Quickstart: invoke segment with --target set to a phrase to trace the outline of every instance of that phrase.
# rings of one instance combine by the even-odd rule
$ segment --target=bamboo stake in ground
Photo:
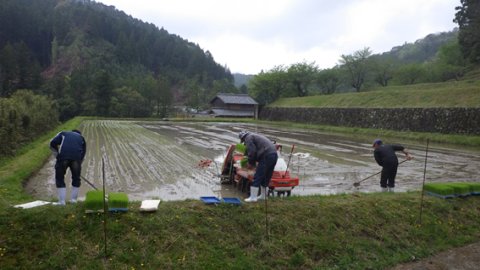
[[[102,173],[103,191],[103,200],[104,218],[104,250],[105,254],[104,255],[105,259],[107,259],[107,206],[105,196],[106,196],[105,187],[105,170],[104,159],[102,156]]]
[[[424,187],[426,179],[426,170],[428,153],[429,141],[429,139],[427,139],[426,151],[425,155],[424,170],[422,187],[421,198],[420,212],[419,219],[419,224],[423,223],[422,222],[423,205],[424,191]]]

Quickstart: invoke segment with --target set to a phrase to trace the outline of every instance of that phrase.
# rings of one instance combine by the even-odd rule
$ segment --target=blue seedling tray
[[[109,212],[117,213],[120,212],[127,212],[128,210],[128,208],[109,208]]]
[[[440,198],[445,199],[455,198],[457,196],[453,195],[444,195],[436,193],[430,191],[426,191],[426,194],[432,196]]]
[[[203,196],[205,197],[200,197],[201,200],[206,204],[217,204],[221,202],[219,198],[212,196]]]
[[[225,203],[237,205],[241,205],[241,201],[237,198],[231,197],[233,198],[223,198],[223,202]]]

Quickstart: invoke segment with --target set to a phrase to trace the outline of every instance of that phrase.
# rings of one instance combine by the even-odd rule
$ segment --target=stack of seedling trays
[[[209,205],[217,205],[221,203],[236,205],[241,205],[241,201],[237,198],[228,198],[226,197],[221,200],[217,197],[213,196],[204,196],[199,198],[206,204]]]
[[[457,183],[453,182],[451,183],[429,183],[425,184],[424,189],[428,195],[446,199],[451,198],[460,197],[464,197],[472,195],[480,195],[480,183],[476,182],[469,182]]]
[[[103,191],[89,191],[86,193],[85,206],[85,213],[92,213],[103,212],[104,209],[103,202],[104,204]],[[108,193],[108,210],[111,212],[124,212],[128,211],[128,198],[127,194],[119,192],[120,193]]]

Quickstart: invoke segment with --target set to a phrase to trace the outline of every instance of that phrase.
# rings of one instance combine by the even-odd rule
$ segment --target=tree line
[[[248,88],[250,94],[261,104],[268,104],[279,98],[288,97],[297,97],[348,92],[359,92],[375,87],[385,87],[389,85],[404,85],[429,82],[441,82],[451,80],[459,80],[468,69],[467,62],[463,56],[456,36],[439,47],[431,58],[424,62],[413,60],[403,60],[388,53],[373,55],[371,50],[367,47],[346,55],[341,55],[338,63],[334,68],[321,69],[313,62],[304,62],[293,64],[289,66],[278,66],[268,71],[256,75],[249,81]]]
[[[205,51],[197,45],[154,25],[131,17],[113,7],[87,0],[0,0],[0,74],[0,97],[9,97],[18,89],[31,89],[37,94],[48,96],[55,101],[59,110],[60,120],[65,120],[77,115],[118,116],[125,117],[166,116],[175,103],[187,103],[194,107],[204,107],[204,101],[214,97],[218,90],[233,92],[237,91],[233,84],[233,77],[227,67],[217,64],[209,51]],[[190,97],[199,93],[202,97],[197,100]]]
[[[480,63],[480,13],[480,2],[476,0],[461,0],[461,6],[456,7],[457,12],[453,21],[459,24],[459,29],[446,33],[432,34],[412,44],[394,47],[390,52],[374,55],[368,46],[349,54],[341,55],[338,63],[334,68],[321,69],[313,62],[304,62],[293,64],[289,66],[278,66],[254,76],[248,83],[248,91],[260,104],[268,104],[282,97],[299,97],[311,95],[329,94],[353,91],[358,92],[374,87],[385,87],[389,85],[404,85],[429,82],[441,82],[461,79],[467,71],[478,67]]]

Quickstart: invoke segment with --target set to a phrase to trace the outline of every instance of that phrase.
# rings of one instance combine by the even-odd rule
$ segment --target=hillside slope
[[[473,77],[469,80],[440,83],[414,84],[416,85],[382,87],[376,88],[370,91],[357,93],[348,93],[291,98],[283,98],[269,105],[269,107],[314,107],[345,108],[349,107],[356,108],[401,108],[424,107],[480,107],[480,80]]]
[[[155,107],[162,106],[164,111],[177,101],[185,102],[187,97],[199,94],[191,94],[192,89],[205,89],[204,100],[196,101],[201,105],[208,102],[220,89],[224,90],[235,89],[233,85],[233,77],[228,69],[216,63],[211,53],[203,50],[200,46],[166,30],[127,15],[113,6],[106,6],[95,1],[59,0],[0,0],[0,97],[8,97],[18,89],[31,89],[54,98],[59,106],[61,116],[65,119],[78,115],[92,115],[138,117],[151,116]],[[130,110],[124,108],[136,107]]]

